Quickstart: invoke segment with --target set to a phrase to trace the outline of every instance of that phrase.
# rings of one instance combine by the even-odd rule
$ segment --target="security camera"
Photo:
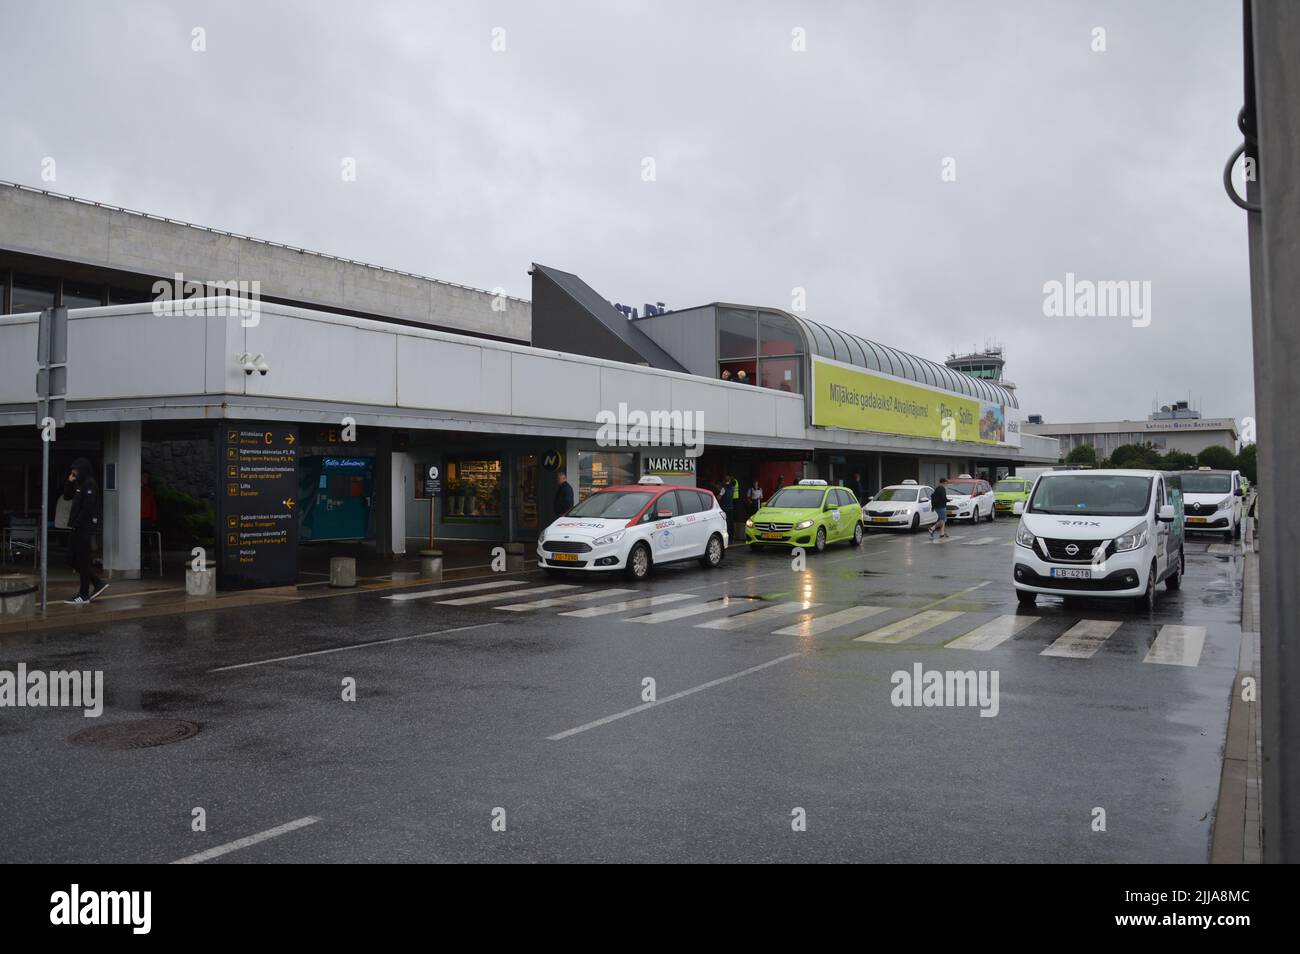
[[[239,365],[246,375],[251,376],[258,368],[253,359],[253,356],[247,353],[244,353],[236,356],[236,360]]]
[[[270,368],[264,357],[262,354],[258,354],[254,359],[254,364],[256,369],[260,375],[265,376],[269,372]]]

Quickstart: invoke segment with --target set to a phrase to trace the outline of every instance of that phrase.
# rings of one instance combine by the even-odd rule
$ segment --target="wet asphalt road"
[[[0,668],[103,669],[108,703],[99,721],[65,709],[0,709],[0,861],[170,862],[308,817],[316,822],[223,855],[213,862],[484,861],[974,861],[1199,862],[1207,860],[1228,707],[1240,640],[1240,556],[1216,539],[1191,538],[1182,592],[1161,594],[1152,617],[1109,602],[1042,600],[1034,610],[1018,610],[1009,577],[1013,520],[959,529],[942,545],[921,535],[871,534],[861,551],[837,545],[795,573],[788,555],[731,550],[722,569],[665,568],[645,584],[585,579],[530,599],[585,596],[600,588],[634,591],[513,612],[499,609],[557,581],[534,575],[509,587],[398,601],[373,593],[119,623],[99,632],[65,633],[0,642]],[[924,669],[997,671],[1000,709],[988,719],[974,707],[896,708],[891,673]],[[96,723],[164,715],[201,723],[197,737],[160,748],[106,752],[70,745],[67,736]],[[1143,661],[1167,624],[1204,627],[1204,646],[1191,665]],[[1089,659],[1041,655],[1080,620],[1119,623]],[[1013,635],[984,650],[946,645],[1002,615],[1031,619]],[[671,593],[685,597],[596,615],[561,615]],[[655,679],[658,704],[639,708],[646,677]],[[859,606],[880,608],[857,619],[827,616]],[[204,808],[207,831],[191,831],[193,808]],[[356,679],[356,702],[341,700],[343,679]],[[501,597],[466,605],[444,603],[492,592]],[[795,809],[806,812],[806,831],[791,830]],[[1096,808],[1105,809],[1106,831],[1092,831]],[[504,809],[505,831],[493,831],[493,810]],[[674,609],[678,618],[631,619]]]

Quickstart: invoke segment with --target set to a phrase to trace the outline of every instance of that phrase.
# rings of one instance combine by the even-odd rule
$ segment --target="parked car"
[[[537,551],[538,565],[554,576],[567,571],[622,571],[632,579],[644,579],[659,565],[697,559],[705,567],[716,567],[722,563],[729,540],[728,524],[715,496],[705,489],[666,486],[660,477],[646,476],[636,485],[611,486],[593,493],[547,527],[538,538]]]
[[[862,507],[852,491],[841,487],[829,487],[825,480],[806,479],[778,491],[746,523],[745,537],[748,545],[755,550],[764,546],[807,547],[821,553],[830,542],[847,541],[853,546],[859,546],[863,540]]]
[[[1240,472],[1235,470],[1215,470],[1208,467],[1202,467],[1197,470],[1183,471],[1181,477],[1187,531],[1221,531],[1228,539],[1240,537],[1243,520],[1243,504],[1246,492]]]
[[[864,523],[871,527],[903,527],[914,531],[937,522],[938,516],[930,502],[933,488],[909,479],[900,484],[883,487],[864,507]]]
[[[975,523],[982,519],[995,520],[995,496],[992,488],[988,481],[963,474],[955,478],[949,479],[945,485],[948,499],[947,515],[949,521],[966,520]]]
[[[994,486],[994,505],[996,513],[1011,516],[1014,512],[1014,507],[1017,502],[1023,503],[1027,500],[1033,485],[1033,479],[1016,475],[1012,475],[999,480]]]

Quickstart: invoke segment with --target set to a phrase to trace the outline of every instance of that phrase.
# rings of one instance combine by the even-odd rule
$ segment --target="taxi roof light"
[[[642,477],[638,482],[639,484],[648,485],[663,485],[663,479],[658,476],[648,475]]]
[[[917,485],[918,482],[914,479],[906,479],[902,481],[902,485],[906,486],[911,485]]]
[[[799,485],[818,486],[827,486],[827,481],[823,479],[801,479],[798,483]]]

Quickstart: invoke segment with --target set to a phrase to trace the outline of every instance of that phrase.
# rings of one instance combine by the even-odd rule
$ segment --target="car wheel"
[[[720,535],[714,534],[709,539],[704,553],[700,559],[701,565],[707,568],[716,568],[722,563],[725,552]]]
[[[826,547],[826,533],[824,527],[819,527],[816,535],[814,548],[817,553],[823,553]]]
[[[1180,547],[1176,571],[1169,575],[1165,581],[1166,589],[1170,591],[1175,591],[1179,589],[1181,585],[1181,577],[1185,570],[1183,549]]]
[[[987,520],[991,523],[995,521],[996,507],[991,507],[988,515]]]
[[[860,522],[855,526],[851,544],[854,547],[860,547],[863,541],[863,528]]]
[[[1036,605],[1037,594],[1030,592],[1017,590],[1016,594],[1019,605],[1024,606],[1032,606]]]
[[[1156,565],[1154,560],[1149,568],[1147,585],[1143,594],[1134,598],[1136,607],[1139,611],[1149,613],[1153,611],[1155,607],[1156,579]]]
[[[648,546],[643,542],[637,542],[629,553],[625,573],[628,578],[634,580],[642,580],[649,576],[651,569],[651,558]]]

